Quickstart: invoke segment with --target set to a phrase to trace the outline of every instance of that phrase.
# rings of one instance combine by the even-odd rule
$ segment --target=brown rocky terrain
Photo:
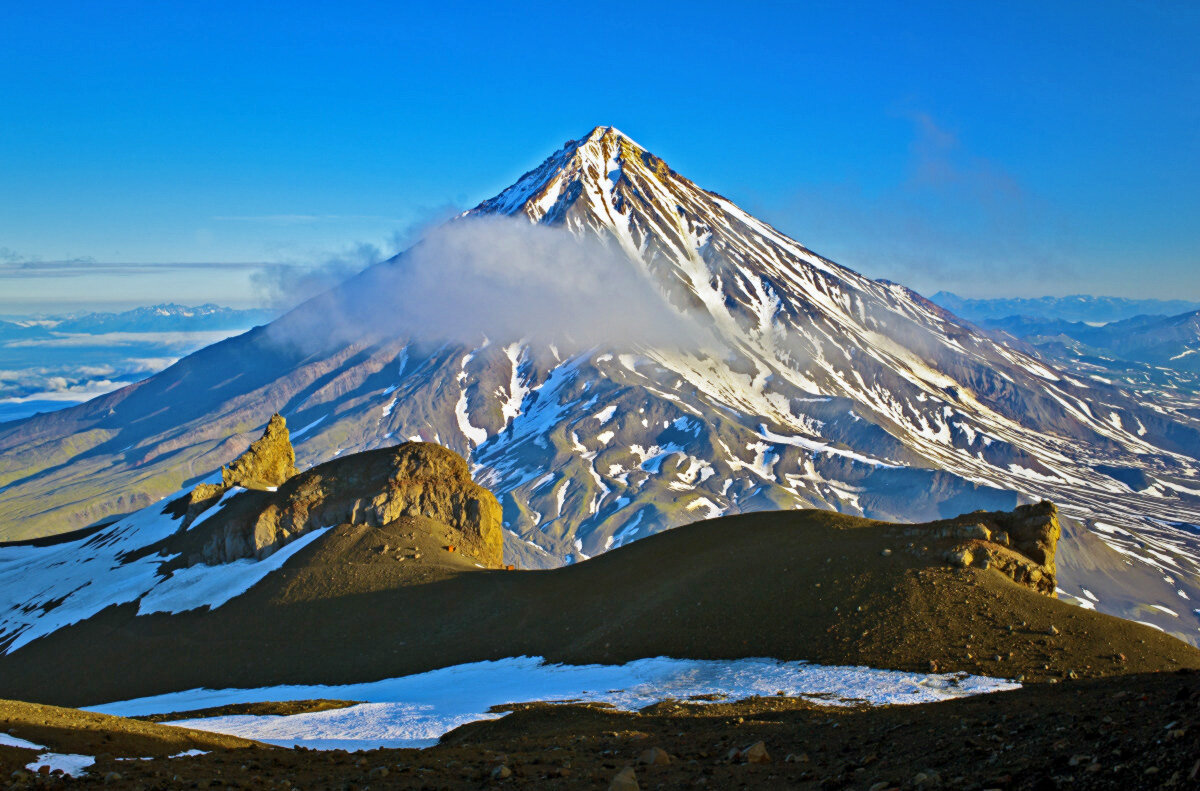
[[[160,548],[181,553],[188,563],[224,563],[243,558],[264,558],[289,541],[314,529],[349,524],[379,528],[404,517],[422,517],[452,528],[448,545],[490,568],[502,565],[501,507],[492,494],[472,481],[466,462],[454,452],[435,444],[414,442],[348,456],[287,477],[272,486],[238,493],[218,512]],[[215,493],[205,484],[168,507],[186,514],[185,525],[196,524],[231,486],[263,479],[257,442],[222,475],[229,482]],[[291,447],[281,418],[273,421],[260,441],[273,449],[272,458],[291,456]],[[278,472],[283,465],[268,466],[267,472]]]
[[[247,592],[217,609],[138,616],[136,604],[116,606],[0,657],[0,696],[79,706],[190,688],[368,681],[467,662],[529,654],[567,663],[616,663],[659,655],[713,659],[759,656],[928,672],[964,671],[1021,680],[1024,689],[921,706],[831,707],[785,696],[737,701],[667,701],[634,713],[600,705],[513,704],[504,718],[459,727],[430,750],[316,751],[279,748],[157,724],[185,716],[178,712],[135,721],[27,703],[0,704],[0,731],[59,751],[98,756],[94,767],[77,779],[37,770],[37,750],[0,746],[0,773],[14,788],[103,785],[107,788],[477,788],[482,787],[639,788],[1082,788],[1185,787],[1196,780],[1200,651],[1156,630],[1067,604],[1055,598],[1056,554],[1063,527],[1050,502],[914,525],[879,522],[819,510],[768,512],[700,522],[648,538],[580,564],[551,571],[501,570],[500,505],[471,480],[465,461],[442,447],[416,442],[346,457],[296,474],[268,459],[287,459],[287,429],[280,418],[229,470],[226,489],[169,504],[190,526],[159,546],[195,564],[263,557],[308,530],[331,527]],[[187,712],[189,718],[242,713],[285,715],[348,706],[350,700],[268,702]],[[277,485],[262,470],[289,472]],[[169,758],[191,748],[206,755]]]
[[[185,524],[189,524],[207,509],[217,504],[221,497],[234,487],[248,489],[273,490],[298,472],[295,466],[295,454],[284,418],[277,413],[270,418],[262,436],[256,440],[237,458],[230,464],[221,467],[221,484],[199,484],[175,507],[185,511]]]
[[[1055,595],[1057,571],[1055,561],[1057,545],[1062,533],[1057,509],[1052,502],[1044,501],[1038,504],[1021,506],[1010,512],[989,512],[979,511],[927,525],[899,528],[895,531],[902,536],[926,539],[956,539],[959,543],[944,552],[943,558],[955,567],[994,568],[1020,584],[1047,595]]]
[[[196,687],[247,687],[288,683],[345,683],[399,676],[467,662],[526,655],[571,663],[617,663],[652,656],[723,659],[753,656],[920,671],[964,671],[1031,681],[1096,677],[1200,667],[1200,651],[1155,629],[1076,607],[1017,582],[998,564],[953,566],[945,558],[966,543],[995,556],[1008,549],[993,540],[959,538],[953,521],[902,527],[818,510],[752,514],[705,521],[644,539],[586,562],[553,571],[494,571],[462,551],[448,551],[462,531],[423,516],[400,516],[378,527],[343,524],[323,534],[249,591],[215,610],[138,616],[134,605],[117,606],[0,657],[0,696],[70,705],[92,704]],[[364,472],[377,466],[384,481],[396,455],[428,451],[419,445],[369,453]],[[1010,518],[1040,523],[1047,539],[1054,538],[1049,506],[1031,506]],[[307,472],[288,481],[277,493],[249,492],[232,499],[226,507],[299,490]],[[984,523],[1010,531],[995,513],[962,516],[964,527]],[[88,674],[76,672],[80,655],[88,655]],[[207,521],[183,536],[203,532]]]
[[[29,773],[23,767],[34,758],[34,751],[0,747],[0,776],[13,788],[102,787],[109,789],[197,788],[404,789],[644,789],[673,788],[858,789],[1047,791],[1053,789],[1193,789],[1200,777],[1200,673],[1182,671],[1032,685],[1022,689],[940,703],[872,708],[824,707],[797,699],[777,697],[718,703],[667,701],[630,714],[595,705],[523,705],[501,719],[466,725],[446,735],[440,745],[426,750],[318,751],[264,747],[216,748],[204,756],[121,762],[121,750],[108,749],[88,775],[75,779]],[[162,754],[140,746],[146,756]],[[620,785],[618,775],[637,784]]]
[[[152,723],[73,709],[0,699],[0,733],[45,747],[50,752],[119,758],[164,757],[191,750],[245,749],[259,743],[236,737],[184,728],[165,727]],[[6,766],[15,758],[23,758],[27,763],[31,757],[26,750],[0,745],[0,759]]]

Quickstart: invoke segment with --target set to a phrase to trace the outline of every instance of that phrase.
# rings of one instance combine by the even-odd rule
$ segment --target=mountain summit
[[[0,432],[0,535],[23,537],[69,530],[131,510],[221,466],[242,451],[275,411],[287,417],[301,467],[408,439],[430,440],[470,456],[476,478],[501,500],[509,562],[548,566],[574,562],[644,536],[704,517],[814,506],[879,519],[922,521],[1049,498],[1059,505],[1068,540],[1057,558],[1059,588],[1081,604],[1144,620],[1195,640],[1200,622],[1179,600],[1200,598],[1194,525],[1200,524],[1200,419],[1103,381],[1077,378],[982,333],[901,285],[872,280],[814,253],[718,194],[699,187],[613,127],[596,128],[454,222],[501,216],[603,241],[712,338],[689,351],[666,347],[653,337],[574,352],[534,338],[455,343],[414,333],[375,333],[309,346],[291,342],[286,328],[301,319],[325,327],[327,303],[303,305],[273,324],[194,353],[155,377],[76,408],[15,423]],[[426,295],[398,293],[374,301],[359,293],[387,281],[360,276],[339,287],[339,304],[402,311]]]

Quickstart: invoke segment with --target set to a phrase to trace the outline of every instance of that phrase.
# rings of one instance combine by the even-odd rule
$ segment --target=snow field
[[[536,657],[515,657],[502,660],[465,664],[409,676],[351,685],[282,686],[253,689],[197,689],[92,707],[93,711],[128,717],[254,702],[318,699],[354,700],[362,703],[343,709],[292,715],[239,715],[176,721],[173,725],[234,735],[286,746],[299,745],[317,749],[367,750],[382,747],[428,747],[453,728],[471,722],[504,716],[493,707],[522,702],[605,702],[624,710],[635,710],[668,699],[686,700],[701,695],[715,695],[727,700],[780,694],[804,697],[829,705],[864,703],[872,705],[915,704],[1018,688],[1019,684],[1002,679],[965,675],[931,675],[857,667],[826,666],[759,658],[721,661],[650,658],[619,665],[551,665]]]

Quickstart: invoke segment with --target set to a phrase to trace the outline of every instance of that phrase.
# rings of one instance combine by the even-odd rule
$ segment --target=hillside
[[[1049,502],[916,524],[888,523],[820,510],[764,512],[699,521],[553,571],[497,568],[505,539],[496,498],[471,480],[465,460],[443,447],[417,442],[350,455],[297,471],[285,419],[275,416],[247,451],[208,481],[117,523],[77,535],[0,545],[0,695],[43,703],[0,702],[0,768],[17,783],[69,783],[60,769],[112,788],[188,785],[253,788],[263,772],[299,787],[362,782],[389,788],[477,787],[482,783],[552,782],[564,788],[603,787],[628,765],[645,783],[837,787],[863,780],[1035,787],[1048,774],[1090,789],[1152,769],[1173,778],[1188,770],[1186,710],[1196,698],[1200,651],[1155,629],[1066,603],[1055,596],[1065,546],[1084,539],[1073,560],[1105,561],[1107,546],[1078,533]],[[379,749],[348,754],[386,741],[380,727],[406,734],[400,744],[442,742],[429,750]],[[622,704],[593,702],[601,678],[627,685]],[[43,704],[81,705],[143,718],[134,720]],[[488,677],[496,709],[471,703]],[[515,687],[491,671],[505,666],[525,679]],[[1070,730],[1069,742],[1044,739],[1046,730]],[[692,683],[715,691],[688,697]]]
[[[979,514],[918,527],[890,525],[822,511],[763,513],[704,521],[648,538],[583,563],[549,571],[491,571],[447,548],[443,523],[406,515],[378,527],[344,525],[320,534],[255,585],[215,609],[137,615],[137,604],[118,605],[21,646],[0,659],[0,695],[77,706],[203,686],[212,688],[367,681],[469,662],[529,654],[567,663],[619,663],[642,657],[736,658],[749,655],[920,671],[967,671],[1036,681],[1200,667],[1200,651],[1153,629],[1077,607],[1035,591],[1042,574],[1053,575],[1053,511],[1030,509],[1013,514]],[[1012,548],[968,538],[976,524],[1009,525],[1027,522],[1046,526],[1038,550],[1021,544],[1014,531]],[[968,568],[955,567],[950,555],[965,546],[977,557]],[[88,673],[73,672],[80,650],[88,654]]]

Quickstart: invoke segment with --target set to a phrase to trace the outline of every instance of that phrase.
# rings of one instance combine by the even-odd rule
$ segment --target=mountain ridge
[[[1079,294],[1061,297],[1007,298],[1003,297],[985,298],[964,298],[948,291],[937,291],[929,299],[969,321],[995,320],[1018,316],[1026,316],[1049,320],[1101,323],[1109,323],[1133,318],[1140,315],[1173,315],[1200,310],[1200,301],[1176,299],[1143,299]]]

